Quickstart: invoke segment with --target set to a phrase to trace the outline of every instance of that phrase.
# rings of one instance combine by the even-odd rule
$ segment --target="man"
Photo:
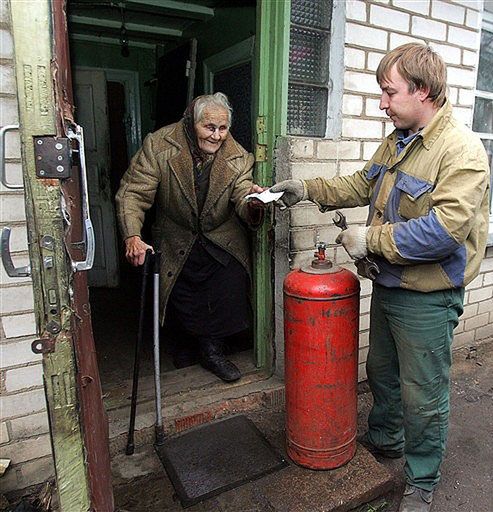
[[[331,179],[289,180],[281,182],[270,189],[274,192],[284,191],[283,202],[289,207],[304,199],[314,201],[323,212],[341,207],[370,206],[367,227],[351,226],[337,237],[351,257],[357,260],[369,254],[379,265],[380,273],[374,282],[370,315],[370,347],[367,362],[367,374],[374,401],[363,442],[375,453],[390,457],[405,457],[406,490],[398,512],[424,512],[430,510],[434,488],[439,481],[447,434],[449,409],[449,374],[453,331],[463,310],[464,287],[477,276],[486,245],[488,220],[489,180],[488,160],[480,139],[453,117],[451,105],[446,98],[446,67],[443,61],[430,47],[417,43],[410,43],[394,49],[382,59],[376,73],[381,92],[380,108],[390,117],[396,129],[386,138],[364,169],[351,176]]]

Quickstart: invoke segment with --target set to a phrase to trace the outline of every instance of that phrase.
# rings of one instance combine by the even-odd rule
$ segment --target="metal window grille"
[[[293,135],[324,136],[326,127],[329,76],[330,32],[332,17],[332,0],[291,0],[291,9],[288,99],[288,132]]]

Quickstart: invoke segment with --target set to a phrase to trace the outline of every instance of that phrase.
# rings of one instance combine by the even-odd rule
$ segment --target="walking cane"
[[[164,444],[164,431],[162,418],[161,397],[160,372],[160,337],[159,304],[159,282],[160,268],[161,252],[155,252],[153,259],[153,325],[154,371],[155,393],[156,418],[155,433],[155,444],[158,446]]]
[[[142,281],[140,301],[140,306],[138,330],[137,338],[135,348],[133,379],[130,418],[129,427],[127,440],[126,455],[132,455],[134,452],[134,437],[137,397],[139,374],[142,343],[144,324],[145,311],[146,293],[150,261],[152,257],[152,252],[149,248],[146,252],[144,263],[142,269]]]

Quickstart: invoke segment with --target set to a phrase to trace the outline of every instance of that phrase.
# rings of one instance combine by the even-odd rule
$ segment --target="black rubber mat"
[[[183,507],[187,507],[228,490],[264,476],[288,465],[287,461],[273,448],[254,424],[242,414],[201,426],[166,440],[162,446],[156,446],[156,450],[174,487]]]

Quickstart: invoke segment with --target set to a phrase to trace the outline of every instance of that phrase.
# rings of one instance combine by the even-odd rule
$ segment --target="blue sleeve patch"
[[[395,224],[394,231],[394,239],[398,250],[402,257],[411,261],[426,262],[442,260],[457,250],[460,246],[441,225],[436,216],[435,212],[432,209],[429,214],[415,219],[411,219],[405,222]]]
[[[440,262],[442,268],[449,278],[455,287],[460,287],[464,286],[464,276],[467,258],[466,249],[464,246],[461,246],[452,254],[445,259]]]
[[[406,193],[415,199],[424,193],[432,189],[433,185],[432,184],[420,179],[401,172],[399,172],[399,179],[395,182],[395,187],[402,191]]]
[[[373,163],[370,168],[367,172],[366,178],[369,180],[376,178],[381,172],[382,170],[386,171],[386,166],[375,163]]]

